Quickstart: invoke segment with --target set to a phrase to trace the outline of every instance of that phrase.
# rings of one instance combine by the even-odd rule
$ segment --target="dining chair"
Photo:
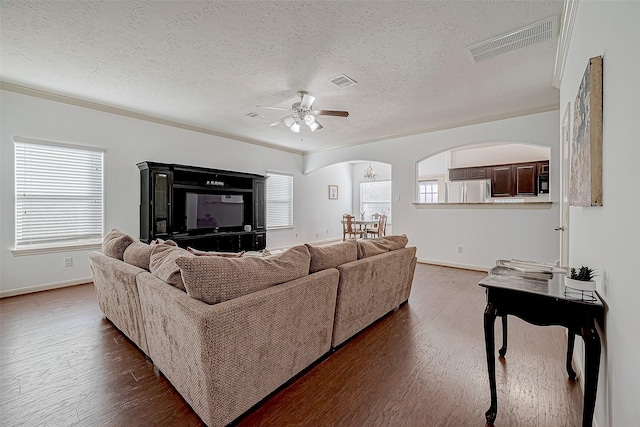
[[[349,214],[345,214],[342,221],[343,227],[343,241],[346,240],[346,236],[348,235],[351,237],[357,237],[360,233],[356,230],[355,223],[355,217]]]
[[[386,234],[386,222],[387,216],[383,214],[382,216],[381,214],[378,220],[378,223],[373,226],[374,227],[369,227],[365,229],[365,233],[372,236],[372,237],[376,236],[380,237],[381,236],[385,236]]]

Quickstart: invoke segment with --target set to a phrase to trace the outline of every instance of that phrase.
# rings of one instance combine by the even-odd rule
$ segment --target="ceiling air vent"
[[[467,48],[468,53],[472,63],[480,62],[512,51],[555,38],[557,34],[557,25],[558,17],[557,15],[514,31],[501,35],[491,39],[471,46]]]
[[[330,80],[330,82],[331,82],[337,86],[342,89],[356,84],[357,82],[347,76],[343,74],[342,74]]]

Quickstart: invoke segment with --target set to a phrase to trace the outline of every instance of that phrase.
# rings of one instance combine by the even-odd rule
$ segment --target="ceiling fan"
[[[292,104],[291,108],[278,107],[263,105],[257,105],[256,107],[276,110],[291,111],[291,114],[277,121],[270,124],[270,126],[276,126],[283,123],[295,133],[300,132],[301,123],[307,124],[312,132],[324,128],[317,120],[315,116],[321,115],[343,117],[348,117],[349,113],[347,111],[325,110],[313,110],[313,103],[316,98],[310,95],[305,91],[297,91],[300,101]]]

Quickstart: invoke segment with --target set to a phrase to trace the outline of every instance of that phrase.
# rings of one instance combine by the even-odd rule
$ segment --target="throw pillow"
[[[357,258],[361,259],[380,254],[390,251],[388,250],[390,249],[382,247],[378,245],[372,241],[374,239],[369,239],[367,240],[358,240],[357,245]]]
[[[102,245],[102,250],[104,254],[110,257],[118,259],[123,260],[124,252],[128,246],[134,242],[134,239],[130,236],[125,234],[119,230],[114,228],[104,237]]]
[[[406,247],[408,239],[404,234],[400,236],[388,236],[365,240],[358,240],[358,259],[360,259],[399,249]]]
[[[356,240],[350,239],[340,243],[324,246],[313,246],[305,243],[310,253],[311,259],[309,273],[315,273],[315,272],[330,268],[334,268],[340,265],[357,260],[357,245]]]
[[[129,245],[124,252],[123,257],[124,262],[144,269],[149,271],[149,266],[151,254],[154,246],[156,245],[155,241],[152,241],[151,244],[146,244],[142,242],[137,241]]]
[[[191,247],[187,247],[187,250],[191,253],[197,256],[215,256],[231,258],[238,258],[244,256],[245,250],[237,253],[232,253],[212,251],[203,251],[195,249]]]
[[[178,246],[176,242],[172,240],[164,240],[160,238],[158,238],[151,242],[153,244],[163,244],[171,246]]]
[[[181,273],[176,261],[179,257],[191,257],[195,258],[195,256],[186,250],[178,247],[164,244],[158,244],[153,247],[150,259],[150,272],[162,280],[184,291],[185,287]]]
[[[265,289],[274,285],[290,281],[307,275],[309,270],[310,256],[308,249],[303,244],[289,249],[277,255],[268,258],[256,257],[233,258],[200,256],[202,257],[179,258],[175,261],[181,270],[187,293],[192,297],[209,304],[214,304],[222,302]]]

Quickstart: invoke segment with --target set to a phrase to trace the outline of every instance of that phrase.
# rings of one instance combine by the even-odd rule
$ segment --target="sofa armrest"
[[[145,270],[95,251],[88,254],[99,306],[101,310],[107,318],[145,353],[149,354],[136,281],[136,276]]]
[[[137,277],[150,353],[154,362],[207,425],[225,425],[232,421],[330,350],[339,272],[335,269],[329,269],[215,305],[208,305],[161,281],[151,274],[141,274]]]
[[[415,266],[416,247],[408,247],[365,258],[338,266],[340,276],[332,346],[336,347],[407,300],[409,297]]]

